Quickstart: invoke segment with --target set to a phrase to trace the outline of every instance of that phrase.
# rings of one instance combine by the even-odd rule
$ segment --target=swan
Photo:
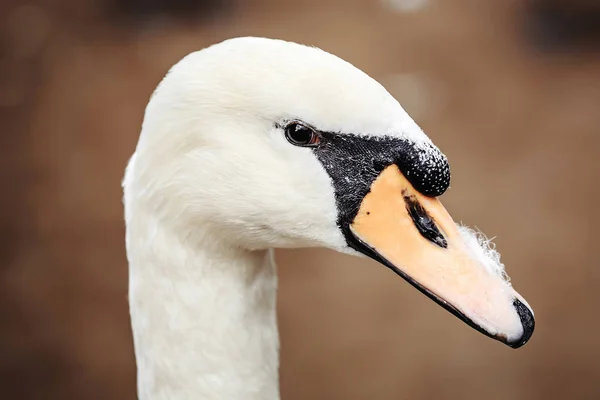
[[[349,63],[318,48],[274,39],[246,37],[230,39],[190,54],[174,65],[157,87],[147,105],[137,146],[126,168],[123,181],[127,255],[129,266],[129,299],[137,372],[137,389],[140,400],[226,399],[279,400],[278,365],[279,342],[276,315],[277,278],[273,248],[324,247],[344,253],[373,258],[475,329],[516,349],[526,343],[533,333],[535,315],[525,300],[513,289],[496,252],[482,235],[455,223],[437,198],[450,186],[450,171],[447,159],[381,84]]]

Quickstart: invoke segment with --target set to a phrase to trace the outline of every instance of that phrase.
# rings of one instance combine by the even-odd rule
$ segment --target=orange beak
[[[506,278],[496,253],[488,249],[470,230],[457,226],[439,200],[419,194],[402,174],[396,165],[389,165],[374,181],[369,192],[361,202],[359,210],[349,228],[361,251],[385,264],[429,297],[474,328],[483,333],[516,348],[526,343],[533,333],[534,325],[533,313],[525,301],[511,286]]]

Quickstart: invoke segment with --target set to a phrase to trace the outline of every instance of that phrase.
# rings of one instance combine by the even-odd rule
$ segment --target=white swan
[[[171,69],[153,95],[147,107],[137,148],[128,165],[123,184],[130,279],[129,296],[138,373],[138,395],[141,400],[225,399],[266,400],[278,399],[278,335],[275,310],[277,281],[272,248],[321,246],[352,254],[363,254],[378,260],[474,328],[515,348],[524,344],[533,332],[533,312],[507,281],[496,253],[467,229],[457,227],[436,197],[449,186],[449,168],[445,157],[382,86],[349,63],[321,50],[288,42],[258,38],[236,38],[188,55]]]

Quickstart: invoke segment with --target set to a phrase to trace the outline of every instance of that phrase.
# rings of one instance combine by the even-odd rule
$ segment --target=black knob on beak
[[[417,190],[424,195],[431,197],[436,197],[441,195],[449,188],[450,182],[450,167],[446,156],[438,149],[434,145],[418,146],[411,143],[408,147],[405,145],[396,163],[405,176],[413,186]]]

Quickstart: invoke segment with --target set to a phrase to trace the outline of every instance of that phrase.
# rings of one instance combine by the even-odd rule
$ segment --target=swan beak
[[[527,303],[508,283],[497,261],[488,255],[473,233],[457,226],[438,199],[425,196],[415,190],[396,165],[391,165],[381,172],[372,185],[370,191],[361,202],[359,210],[349,228],[357,249],[387,266],[433,300],[475,329],[514,348],[520,347],[528,341],[534,331],[534,315]]]

